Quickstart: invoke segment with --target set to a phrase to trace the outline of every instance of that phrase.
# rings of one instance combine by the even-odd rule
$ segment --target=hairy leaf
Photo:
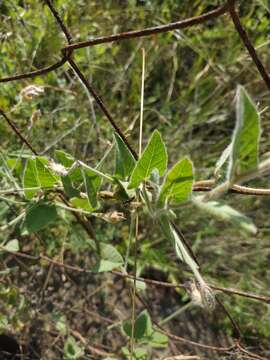
[[[73,165],[76,160],[75,159],[73,156],[61,150],[57,150],[55,151],[55,155],[56,157],[58,162],[68,169],[69,168]],[[69,175],[71,180],[74,181],[82,181],[82,177],[81,172],[79,168],[77,168]]]
[[[255,234],[257,233],[257,228],[250,219],[246,216],[242,214],[230,206],[217,201],[213,201],[205,202],[201,200],[201,197],[193,197],[193,201],[196,206],[204,212],[208,213],[223,221],[228,221],[233,223],[244,230],[250,233]]]
[[[232,150],[230,155],[230,159],[227,176],[228,180],[232,180],[234,178],[256,169],[258,162],[258,154],[259,140],[261,131],[260,126],[260,117],[255,105],[243,87],[239,86],[237,90],[236,117],[236,124],[232,140]]]
[[[150,140],[141,157],[138,161],[132,173],[129,188],[137,188],[141,182],[149,178],[153,170],[156,169],[159,171],[159,175],[162,176],[167,168],[167,154],[165,146],[160,134],[156,129],[150,139]]]
[[[158,203],[162,205],[166,202],[171,202],[174,204],[179,204],[189,199],[192,192],[193,176],[193,167],[192,163],[188,158],[184,158],[174,165],[172,169],[169,171],[161,188],[161,191],[159,197]]]
[[[130,176],[133,169],[136,163],[136,160],[135,160],[133,155],[128,148],[121,138],[117,133],[114,134],[116,145],[116,161],[115,172],[115,176],[123,180],[124,180]]]

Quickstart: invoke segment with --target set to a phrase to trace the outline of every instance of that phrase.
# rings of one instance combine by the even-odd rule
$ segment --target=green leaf
[[[72,165],[75,161],[75,160],[73,156],[61,150],[56,150],[55,153],[55,155],[59,163],[61,163],[64,167],[68,168],[72,166]]]
[[[145,309],[144,311],[140,313],[135,322],[134,331],[134,337],[137,341],[142,339],[142,338],[151,334],[153,330],[152,329],[152,323],[149,315],[147,311]],[[123,325],[123,330],[126,335],[130,337],[132,336],[132,325],[130,321],[126,321]]]
[[[15,252],[19,251],[19,243],[17,239],[12,239],[14,240],[11,240],[7,243],[5,245],[1,246],[1,249],[5,250],[9,252]]]
[[[128,187],[131,189],[139,186],[141,182],[149,178],[153,170],[156,169],[159,171],[159,175],[162,176],[167,168],[167,154],[164,142],[163,142],[160,134],[156,129],[150,139],[150,140],[141,157],[138,161],[132,173],[130,183]]]
[[[133,189],[129,189],[128,186],[128,182],[122,181],[116,178],[114,178],[116,184],[114,188],[114,194],[115,198],[123,202],[129,201],[129,200],[133,199],[136,195],[136,191]]]
[[[189,249],[188,249],[183,241],[182,241],[177,232],[170,222],[169,216],[166,214],[162,214],[159,218],[159,223],[163,233],[165,237],[171,241],[175,249],[176,254],[180,260],[187,264],[190,268],[196,278],[198,279],[198,275],[200,275],[198,272],[199,268],[198,264],[195,261],[190,253]]]
[[[62,176],[61,179],[64,189],[65,192],[67,196],[71,198],[75,197],[79,197],[80,193],[80,191],[75,188],[72,183],[70,176],[66,175],[67,176]]]
[[[69,168],[73,165],[76,160],[75,159],[73,156],[61,150],[57,150],[55,151],[55,155],[56,157],[58,162],[68,169]],[[82,181],[82,177],[80,168],[77,168],[69,175],[72,181]]]
[[[70,203],[76,208],[84,210],[84,211],[93,212],[94,210],[90,205],[88,200],[87,198],[83,198],[75,197],[70,199]]]
[[[40,187],[40,183],[38,178],[36,164],[36,160],[34,159],[30,159],[30,157],[27,161],[23,177],[23,185],[24,189],[29,188],[38,188]],[[24,190],[25,197],[28,199],[32,199],[36,194],[39,190],[39,189],[35,190]]]
[[[56,328],[62,335],[66,335],[68,331],[68,327],[66,322],[66,318],[63,316],[59,316],[57,320],[56,318]]]
[[[84,183],[88,197],[88,199],[90,206],[94,209],[98,208],[97,194],[102,182],[102,178],[95,173],[93,171],[89,170],[82,169],[82,174],[84,181]]]
[[[174,165],[172,169],[169,171],[161,188],[161,191],[159,197],[158,203],[162,205],[166,202],[171,202],[174,204],[179,204],[188,200],[192,192],[193,176],[193,167],[192,163],[188,158],[184,158]]]
[[[126,358],[126,359],[130,359],[132,357],[132,359],[137,360],[147,360],[148,358],[148,354],[147,349],[139,347],[135,347],[133,350],[132,356],[131,355],[130,350],[126,347],[122,347],[122,349],[121,349]]]
[[[225,171],[222,171],[222,169],[223,165],[227,162],[231,154],[232,148],[232,143],[231,143],[225,148],[216,164],[214,172],[214,174],[216,178],[220,178],[223,180],[226,176]]]
[[[230,206],[217,201],[204,202],[200,196],[198,196],[193,198],[193,201],[196,206],[204,212],[208,213],[223,221],[228,221],[233,223],[247,232],[254,234],[258,233],[257,232],[257,228],[249,218],[234,209]]]
[[[9,168],[11,170],[15,173],[17,177],[21,176],[22,172],[23,172],[23,168],[22,161],[20,158],[10,158],[6,161]]]
[[[135,322],[134,331],[134,337],[138,343],[142,344],[146,344],[155,347],[166,347],[168,342],[167,336],[159,332],[154,330],[152,326],[152,321],[146,309],[140,313]],[[133,336],[132,335],[132,326],[131,321],[125,321],[122,328],[124,333],[129,337]]]
[[[97,263],[91,270],[91,271],[96,273],[99,272],[103,272],[110,271],[123,265],[123,259],[119,252],[112,245],[101,243],[100,246],[100,259]]]
[[[160,332],[156,331],[152,331],[154,332],[149,337],[148,344],[152,347],[160,348],[161,347],[167,347],[168,343],[168,337],[164,334]]]
[[[232,140],[232,150],[230,155],[230,159],[227,176],[228,180],[233,180],[234,178],[256,169],[258,162],[258,149],[261,130],[260,125],[260,117],[255,105],[243,87],[239,86],[237,90],[236,117],[236,124]]]
[[[116,161],[115,172],[115,176],[123,180],[124,180],[129,177],[131,173],[135,166],[136,162],[133,155],[128,148],[121,138],[117,133],[114,134],[116,145]]]
[[[49,160],[43,157],[37,157],[36,160],[36,164],[37,174],[39,181],[41,187],[46,188],[52,188],[55,184],[60,178],[59,176],[54,175],[50,169],[48,168]]]
[[[49,204],[42,200],[37,203],[31,207],[29,209],[26,213],[25,221],[24,223],[29,233],[36,232],[45,227],[56,219],[57,215],[56,208],[53,204]]]
[[[69,336],[66,341],[64,345],[64,360],[75,360],[81,358],[84,354],[84,349],[80,346],[77,343],[75,339],[71,336]]]

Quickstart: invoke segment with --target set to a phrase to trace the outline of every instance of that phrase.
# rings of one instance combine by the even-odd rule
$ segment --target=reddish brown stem
[[[84,41],[76,43],[69,45],[64,48],[66,50],[73,50],[86,47],[93,46],[98,44],[115,42],[133,38],[136,38],[148,36],[155,34],[163,33],[178,29],[181,29],[189,27],[200,24],[204,22],[218,17],[222,15],[228,11],[228,5],[225,5],[214,10],[198,16],[167,24],[148,28],[144,29],[130,31],[108,36],[97,38],[92,40]]]
[[[0,83],[3,82],[7,82],[24,79],[29,78],[33,78],[37,76],[43,75],[53,71],[59,68],[64,65],[67,60],[64,56],[61,60],[54,64],[44,68],[37,70],[21,74],[17,75],[15,75],[0,79]]]
[[[0,109],[0,113],[4,118],[8,124],[12,129],[20,140],[37,156],[38,156],[38,154],[37,152],[28,141],[21,133],[14,123],[13,122],[5,113],[2,109]]]
[[[240,20],[239,15],[235,8],[235,1],[233,0],[229,0],[228,3],[229,11],[231,18],[238,33],[241,39],[249,53],[249,54],[256,66],[269,91],[270,91],[270,77],[267,72],[264,66],[259,58],[255,49],[251,42],[247,33],[243,27]]]

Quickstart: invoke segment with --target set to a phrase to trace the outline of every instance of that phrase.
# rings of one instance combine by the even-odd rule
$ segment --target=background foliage
[[[235,31],[230,18],[226,15],[213,21],[185,30],[78,50],[74,56],[84,73],[109,106],[120,128],[124,130],[133,146],[138,148],[141,68],[141,47],[146,50],[145,105],[143,138],[145,146],[155,128],[159,130],[168,149],[170,167],[187,154],[193,161],[196,181],[212,177],[215,164],[224,148],[230,143],[235,123],[235,93],[238,84],[244,85],[261,112],[262,133],[260,143],[261,155],[269,156],[269,94]],[[19,258],[2,251],[0,330],[12,332],[28,350],[30,358],[59,358],[63,353],[66,359],[107,357],[96,353],[92,348],[119,356],[127,340],[120,324],[130,316],[130,297],[124,281],[109,275],[79,274],[53,266],[45,261],[38,263],[30,259]],[[104,117],[85,91],[71,69],[66,65],[55,72],[33,79],[0,84],[0,107],[6,110],[29,141],[42,155],[55,158],[56,150],[64,151],[92,166],[100,161],[113,140],[113,134]],[[269,199],[235,195],[225,197],[228,203],[251,218],[259,230],[256,236],[245,233],[241,229],[194,210],[194,206],[190,204],[178,211],[181,228],[202,264],[205,277],[210,283],[265,294],[270,280],[269,261]],[[59,0],[54,2],[76,40],[171,22],[197,15],[223,4],[223,1],[109,1]],[[69,212],[61,208],[51,208],[51,193],[39,209],[50,222],[49,226],[34,228],[30,212],[24,221],[12,222],[29,205],[24,196],[0,197],[1,244],[16,239],[20,250],[31,254],[45,254],[57,260],[87,268],[94,262],[91,240]],[[64,44],[64,39],[47,7],[36,1],[11,0],[0,2],[0,42],[1,50],[0,77],[44,67],[56,61]],[[166,317],[186,304],[188,300],[186,293],[148,287],[145,295],[159,320],[163,320],[173,332],[200,341],[227,346],[231,330],[228,320],[222,313],[207,314],[203,309],[191,306],[168,323]],[[139,275],[183,282],[189,274],[186,268],[180,267],[170,243],[165,241],[150,219],[140,221],[140,250],[138,263]],[[223,295],[224,303],[240,326],[247,345],[253,350],[269,356],[269,305]],[[254,0],[247,3],[240,0],[241,19],[265,67],[270,69],[269,48],[269,3],[265,0]],[[2,120],[0,124],[1,162],[1,189],[22,186],[22,171],[29,152],[18,140]],[[129,233],[128,220],[112,226],[99,218],[90,218],[98,241],[116,246],[123,258],[127,250]],[[170,346],[168,351],[152,348],[148,352],[148,358],[161,358],[166,355],[180,352],[210,356],[204,351],[179,344]],[[23,89],[32,84],[43,86],[45,91],[27,102],[23,97]],[[269,177],[250,182],[253,186],[269,188]],[[113,152],[105,161],[106,173],[113,172],[114,156]],[[116,205],[104,203],[108,210],[124,211]],[[128,269],[132,269],[133,261],[130,256]],[[212,353],[210,357],[219,359],[220,355]],[[17,162],[18,154],[23,158]]]

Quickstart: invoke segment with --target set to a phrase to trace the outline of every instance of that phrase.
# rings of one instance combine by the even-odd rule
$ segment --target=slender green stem
[[[125,272],[127,272],[128,260],[130,254],[130,250],[133,237],[133,235],[135,224],[135,217],[133,216],[131,216],[130,227],[129,233],[128,244],[126,252],[124,264],[124,268]]]
[[[22,219],[23,219],[25,215],[25,211],[24,211],[15,218],[5,225],[4,225],[1,227],[0,228],[1,231],[3,231],[12,226],[16,224]]]
[[[110,182],[114,182],[114,179],[108,175],[101,172],[95,168],[93,168],[87,165],[81,161],[78,160],[72,165],[68,171],[68,174],[72,172],[78,168],[80,167],[93,172],[97,175],[109,181]]]
[[[181,307],[171,314],[159,322],[160,327],[161,326],[172,320],[172,319],[176,317],[184,312],[193,305],[192,302],[188,302],[188,303]]]

